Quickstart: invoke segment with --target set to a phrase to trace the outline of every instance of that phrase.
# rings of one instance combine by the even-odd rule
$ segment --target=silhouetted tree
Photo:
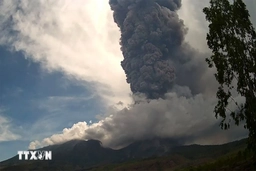
[[[250,16],[245,4],[242,0],[234,0],[232,4],[227,0],[210,0],[210,7],[203,8],[203,11],[206,15],[206,20],[209,21],[209,32],[207,35],[207,42],[209,47],[212,51],[212,56],[206,59],[210,68],[216,66],[217,72],[215,74],[216,80],[220,83],[217,93],[218,102],[214,110],[216,117],[222,117],[223,119],[220,124],[222,129],[228,129],[230,126],[231,119],[227,119],[227,115],[232,117],[237,125],[244,120],[244,127],[249,130],[248,146],[251,151],[252,149],[256,157],[256,85],[256,35],[255,30],[249,18]],[[236,93],[244,98],[244,102],[239,103],[233,99],[234,93]],[[236,111],[230,110],[229,105],[233,103],[236,105]]]

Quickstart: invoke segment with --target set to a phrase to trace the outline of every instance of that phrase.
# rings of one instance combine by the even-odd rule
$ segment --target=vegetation
[[[198,145],[181,146],[175,147],[171,153],[167,155],[158,157],[154,157],[142,159],[134,159],[124,162],[109,162],[105,161],[105,164],[94,165],[93,167],[86,167],[88,166],[86,161],[83,161],[84,165],[83,166],[79,160],[76,164],[76,161],[55,162],[39,161],[31,161],[19,164],[12,165],[8,164],[7,167],[0,168],[0,170],[13,171],[19,170],[20,171],[38,170],[69,171],[71,170],[76,171],[120,171],[138,170],[145,171],[143,170],[156,171],[194,171],[201,170],[205,171],[210,170],[228,170],[232,171],[238,169],[245,171],[248,170],[252,170],[252,154],[248,151],[243,151],[246,147],[246,139],[222,145],[208,145],[204,146]]]
[[[238,152],[234,153],[234,152],[227,155],[221,157],[216,160],[211,162],[207,162],[201,165],[195,166],[190,167],[177,170],[178,171],[236,171],[234,170],[241,171],[250,171],[255,170],[254,166],[253,165],[253,156],[251,152],[252,151],[244,150],[239,150]]]
[[[227,0],[210,0],[210,7],[204,9],[203,11],[206,15],[206,20],[209,21],[209,32],[207,35],[207,43],[213,54],[211,57],[206,59],[210,67],[216,66],[217,72],[215,76],[220,85],[217,92],[218,102],[214,110],[216,117],[222,117],[223,119],[220,125],[222,129],[228,129],[232,120],[234,120],[237,125],[240,123],[244,123],[244,127],[249,130],[248,148],[254,152],[254,156],[256,157],[256,84],[256,35],[255,30],[249,18],[250,16],[245,4],[242,0],[234,0],[232,4]],[[234,97],[238,95],[242,96],[244,101],[237,101]]]
[[[89,171],[101,171],[105,170],[114,171],[126,171],[133,170],[142,171],[146,170],[159,171],[236,171],[250,171],[255,170],[253,164],[252,153],[246,149],[246,140],[235,142],[217,146],[206,146],[194,145],[183,147],[173,152],[175,154],[161,157],[153,157],[148,159],[131,161],[126,162],[118,164],[112,164],[93,168]]]

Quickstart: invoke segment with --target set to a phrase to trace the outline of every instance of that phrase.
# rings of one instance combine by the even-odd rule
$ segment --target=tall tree
[[[212,52],[212,57],[205,59],[210,67],[216,67],[217,71],[215,74],[216,79],[219,83],[219,87],[217,93],[218,102],[214,110],[216,117],[222,117],[221,125],[220,123],[222,129],[228,129],[230,125],[229,115],[234,120],[237,125],[243,121],[245,128],[249,130],[248,147],[252,150],[256,157],[256,35],[255,30],[250,20],[250,16],[245,4],[242,0],[233,0],[233,4],[228,1],[230,0],[210,0],[210,6],[202,9],[206,16],[206,19],[209,23],[209,32],[207,35],[207,43]],[[234,93],[244,97],[244,102],[239,103],[233,99]],[[234,111],[230,110],[229,105],[232,103],[236,105],[236,110]]]

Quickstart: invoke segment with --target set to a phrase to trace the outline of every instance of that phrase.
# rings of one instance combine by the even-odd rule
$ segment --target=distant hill
[[[246,147],[246,139],[221,145],[194,145],[182,146],[170,139],[150,139],[152,140],[147,140],[135,142],[124,148],[117,150],[103,147],[99,141],[95,140],[84,141],[82,140],[73,140],[62,144],[45,147],[38,150],[43,150],[52,151],[52,161],[22,161],[18,160],[18,156],[16,156],[0,163],[0,169],[9,171],[14,170],[80,170],[95,170],[99,169],[107,170],[111,170],[111,168],[120,167],[124,164],[122,163],[137,162],[139,166],[142,162],[155,161],[161,158],[161,162],[167,160],[168,167],[172,168],[192,162],[210,161],[236,150],[243,149]],[[148,169],[154,169],[150,166]]]

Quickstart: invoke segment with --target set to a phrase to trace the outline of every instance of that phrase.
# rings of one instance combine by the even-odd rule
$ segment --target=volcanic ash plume
[[[121,64],[126,73],[127,79],[133,93],[144,93],[149,99],[156,99],[164,96],[174,83],[176,75],[174,66],[176,62],[177,54],[181,49],[180,47],[183,42],[186,30],[183,24],[183,21],[178,18],[176,11],[180,8],[181,4],[180,0],[110,0],[110,4],[111,8],[114,12],[114,19],[121,31],[121,41],[120,39],[121,48],[124,58]]]
[[[181,6],[181,0],[110,0],[109,2],[112,10],[114,11],[114,19],[121,31],[121,48],[124,58],[122,62],[122,66],[127,76],[127,81],[130,85],[133,93],[132,99],[139,103],[133,104],[120,110],[114,108],[104,113],[100,121],[92,124],[82,123],[75,124],[72,128],[64,129],[63,133],[54,135],[41,141],[35,141],[30,144],[31,148],[59,143],[78,138],[87,139],[95,139],[101,141],[103,146],[113,148],[122,148],[133,142],[153,138],[171,138],[178,142],[187,144],[194,143],[222,143],[244,134],[236,130],[228,135],[218,128],[219,121],[214,118],[213,110],[216,103],[216,99],[211,90],[215,88],[213,73],[206,68],[207,66],[204,60],[204,56],[193,49],[184,40],[186,29],[176,13]],[[136,93],[144,93],[147,97],[137,95]],[[237,96],[235,101],[241,101]]]

